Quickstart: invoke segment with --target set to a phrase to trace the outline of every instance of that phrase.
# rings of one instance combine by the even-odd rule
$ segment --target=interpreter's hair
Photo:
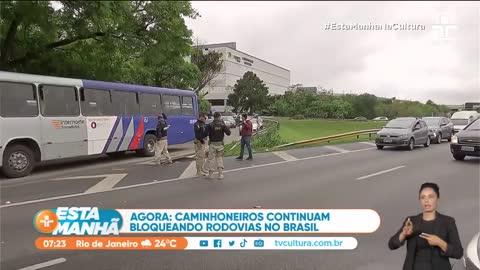
[[[248,117],[247,114],[242,114],[242,117],[246,119]]]
[[[163,119],[167,120],[167,117],[165,113],[160,114],[162,115]]]
[[[206,119],[207,115],[207,114],[202,112],[202,113],[199,114],[199,118],[205,117]]]
[[[426,182],[427,183],[423,183],[420,188],[419,192],[419,196],[423,189],[428,188],[429,188],[433,189],[437,196],[437,198],[440,198],[439,187],[436,183]]]

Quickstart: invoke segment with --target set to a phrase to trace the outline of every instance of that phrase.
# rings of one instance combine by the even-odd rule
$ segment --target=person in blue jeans
[[[253,125],[251,121],[247,119],[247,114],[242,114],[242,122],[240,127],[241,143],[241,147],[240,156],[235,159],[238,160],[243,160],[244,150],[245,146],[247,147],[249,156],[246,160],[251,160],[253,159],[251,146],[251,138],[253,131]]]

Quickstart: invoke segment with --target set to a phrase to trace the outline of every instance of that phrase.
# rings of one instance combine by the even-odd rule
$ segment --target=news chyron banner
[[[36,230],[46,236],[37,238],[35,244],[38,249],[89,250],[164,250],[265,249],[269,250],[282,249],[306,249],[351,250],[356,248],[358,244],[356,239],[347,234],[371,234],[379,228],[381,221],[378,213],[370,209],[229,209],[100,209],[96,207],[59,207],[59,208],[39,210],[34,216],[33,223]],[[342,237],[318,237],[322,234],[342,234]],[[160,234],[163,236],[151,236]]]

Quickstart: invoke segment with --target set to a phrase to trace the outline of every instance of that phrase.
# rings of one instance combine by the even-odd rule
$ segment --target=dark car
[[[471,123],[462,130],[454,135],[452,138],[450,146],[451,152],[453,156],[456,160],[463,160],[467,156],[473,156],[480,157],[480,119],[476,119],[475,121]]]
[[[375,142],[378,149],[382,149],[386,146],[401,146],[405,147],[410,150],[414,149],[415,145],[423,145],[426,147],[430,147],[430,140],[429,131],[426,123],[421,119],[416,118],[412,117],[403,117],[394,119],[388,122],[386,126],[378,132]]]
[[[480,270],[480,233],[477,233],[471,240],[464,251],[464,255],[462,259],[458,261],[455,262],[453,266],[453,270]]]
[[[447,139],[450,143],[451,137],[454,133],[454,126],[453,124],[448,118],[444,117],[423,117],[422,119],[425,121],[429,129],[431,140],[439,145],[441,143],[443,139]]]

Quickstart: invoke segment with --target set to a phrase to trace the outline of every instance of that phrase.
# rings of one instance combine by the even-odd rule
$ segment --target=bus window
[[[108,90],[86,89],[81,88],[80,91],[81,102],[82,114],[85,116],[113,116],[112,109],[112,104],[110,98],[110,93]]]
[[[4,82],[0,82],[0,116],[5,117],[31,117],[38,116],[38,104],[34,85],[28,84],[16,83]]]
[[[78,102],[78,98],[76,90],[74,87],[64,86],[40,85],[39,91],[40,97],[41,113],[45,116],[80,116],[80,110]]]
[[[182,99],[182,114],[185,115],[194,115],[193,103],[193,99],[194,98],[190,97],[183,96]]]
[[[137,101],[137,93],[135,92],[113,91],[111,92],[112,96],[113,113],[117,115],[135,115],[139,114],[139,105]]]
[[[181,115],[181,109],[180,96],[162,95],[163,106],[164,110],[167,115]]]
[[[143,115],[152,116],[157,116],[162,112],[161,99],[160,95],[156,94],[150,94],[142,93],[140,96],[140,111]]]

